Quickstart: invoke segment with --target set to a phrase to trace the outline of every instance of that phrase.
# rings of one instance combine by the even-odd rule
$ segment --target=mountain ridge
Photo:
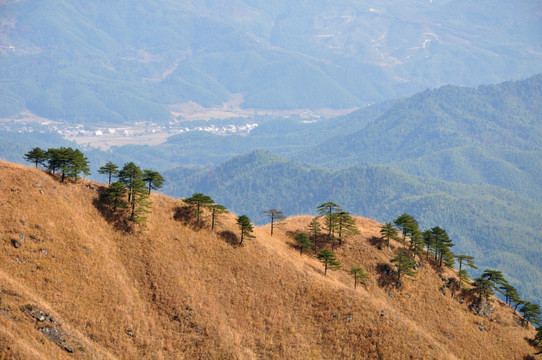
[[[17,359],[50,358],[86,358],[129,359],[159,357],[164,359],[206,357],[222,359],[270,358],[317,359],[355,356],[372,359],[387,357],[406,359],[411,357],[453,359],[471,356],[482,359],[525,357],[533,351],[524,339],[534,336],[534,329],[521,327],[514,312],[496,299],[495,314],[487,318],[474,315],[459,301],[441,293],[442,276],[455,276],[449,271],[438,274],[427,263],[419,269],[418,282],[407,281],[401,290],[379,285],[381,277],[376,269],[379,263],[388,263],[392,249],[379,250],[368,240],[378,234],[380,224],[372,220],[356,217],[356,224],[363,233],[348,240],[336,253],[345,267],[362,265],[371,276],[366,286],[355,290],[346,269],[324,275],[321,264],[309,255],[300,256],[288,234],[304,228],[310,217],[290,218],[271,238],[268,225],[254,229],[256,238],[237,248],[206,229],[196,230],[175,220],[173,210],[183,202],[152,193],[153,209],[146,225],[132,233],[117,230],[102,217],[94,203],[102,185],[87,181],[62,184],[40,170],[0,162],[0,206],[5,215],[0,220],[0,231],[4,239],[0,272],[2,295],[0,306],[0,354]],[[219,230],[235,231],[234,215],[222,217]],[[54,327],[63,341],[56,343],[44,334],[53,332]],[[10,239],[20,241],[20,247],[14,247]],[[393,249],[402,246],[392,240]]]
[[[266,151],[257,151],[235,158],[214,169],[194,171],[188,174],[185,169],[165,171],[164,176],[167,181],[163,192],[179,197],[188,196],[195,192],[203,192],[234,211],[247,214],[259,225],[268,221],[262,212],[267,208],[276,208],[288,215],[315,213],[316,206],[331,199],[349,209],[352,213],[370,217],[384,223],[406,211],[416,218],[422,227],[430,228],[439,224],[448,230],[461,251],[474,254],[484,266],[493,267],[498,266],[513,282],[533,299],[537,299],[542,290],[539,286],[542,275],[539,252],[542,239],[538,227],[541,222],[542,207],[531,199],[519,196],[514,192],[490,185],[471,185],[417,177],[383,165],[357,166],[333,171],[324,168],[308,166],[284,159]],[[529,268],[529,272],[524,272],[515,266],[522,262],[521,269]]]

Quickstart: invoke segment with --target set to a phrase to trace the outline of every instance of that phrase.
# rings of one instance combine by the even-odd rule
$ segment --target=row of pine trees
[[[542,354],[542,323],[540,306],[520,298],[516,288],[509,284],[500,271],[487,269],[478,277],[471,281],[467,268],[477,269],[472,256],[452,253],[451,249],[454,245],[446,230],[437,226],[427,230],[421,231],[415,218],[408,214],[403,213],[391,222],[386,222],[380,229],[381,239],[379,250],[384,245],[390,248],[390,239],[400,241],[402,246],[397,249],[394,257],[389,260],[395,268],[396,288],[401,287],[404,277],[415,277],[417,273],[416,269],[422,257],[431,262],[437,267],[453,267],[457,261],[458,267],[458,286],[450,288],[453,292],[470,287],[477,303],[488,301],[497,293],[503,297],[506,304],[522,313],[524,326],[531,323],[537,326],[537,334],[531,342],[538,350],[537,354]],[[132,162],[125,164],[122,168],[109,161],[97,171],[108,177],[108,186],[100,197],[101,202],[113,213],[127,212],[129,220],[136,223],[144,222],[151,205],[148,198],[152,190],[161,189],[164,179],[158,172],[151,170],[143,170]],[[314,217],[307,226],[307,233],[299,232],[293,237],[302,255],[304,250],[312,248],[317,258],[324,265],[324,276],[330,270],[337,270],[342,267],[334,253],[336,246],[342,245],[346,238],[359,233],[351,214],[333,202],[324,202],[317,207],[318,216]],[[53,175],[59,173],[61,183],[68,177],[76,181],[81,174],[90,175],[88,160],[81,151],[67,147],[51,148],[46,151],[36,147],[24,155],[26,160],[35,164],[36,169],[41,164]],[[192,209],[196,227],[201,228],[201,215],[205,207],[211,214],[211,231],[214,231],[216,216],[228,212],[224,206],[215,203],[212,198],[200,192],[182,200]],[[253,238],[253,224],[246,215],[237,216],[237,222],[240,232],[240,246],[245,238]],[[271,220],[271,236],[273,235],[274,227],[286,218],[282,211],[275,209],[264,210]],[[354,288],[359,283],[364,284],[369,275],[360,267],[352,267],[349,271],[354,280]]]

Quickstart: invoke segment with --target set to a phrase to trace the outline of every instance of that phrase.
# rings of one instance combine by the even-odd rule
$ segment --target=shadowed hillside
[[[521,327],[511,309],[495,299],[495,312],[489,317],[474,316],[460,300],[461,296],[451,297],[448,291],[441,292],[444,278],[454,277],[452,270],[439,274],[425,261],[419,263],[417,281],[406,281],[400,290],[387,285],[382,268],[391,265],[389,261],[399,244],[392,241],[392,249],[378,250],[371,239],[378,238],[380,223],[356,217],[356,225],[362,234],[347,240],[336,252],[343,269],[324,275],[322,265],[311,255],[301,255],[293,245],[292,233],[306,228],[310,217],[292,217],[270,237],[269,226],[255,228],[256,239],[247,240],[242,247],[230,244],[219,234],[228,234],[234,242],[238,232],[233,215],[222,215],[215,234],[204,228],[197,230],[176,220],[176,209],[184,205],[182,201],[152,193],[153,210],[146,225],[130,233],[117,230],[104,219],[95,205],[101,185],[86,181],[62,184],[42,171],[0,162],[0,295],[0,358],[13,359],[212,359],[333,359],[337,358],[376,359],[523,359],[534,351],[524,339],[534,336],[534,329]],[[355,289],[347,271],[351,266],[362,266],[370,276],[366,284]]]

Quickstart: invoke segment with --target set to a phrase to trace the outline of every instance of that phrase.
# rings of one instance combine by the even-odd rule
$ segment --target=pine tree
[[[98,169],[98,173],[108,175],[108,185],[112,185],[111,184],[112,177],[116,176],[119,172],[119,167],[115,164],[110,161],[107,162],[107,163]]]
[[[361,234],[355,225],[355,220],[351,217],[349,212],[341,211],[336,213],[335,212],[336,220],[336,229],[338,237],[339,245],[342,245],[344,239],[351,236]],[[333,251],[333,245],[332,248]]]
[[[69,163],[67,172],[69,177],[70,177],[77,181],[79,174],[90,175],[90,169],[88,159],[84,155],[79,149],[72,150],[71,148],[68,148],[70,153],[69,155],[70,159],[70,163]]]
[[[461,269],[463,270],[458,271],[458,275],[460,283],[461,284],[467,284],[470,279],[469,275],[465,269]]]
[[[538,326],[540,327],[537,327],[537,332],[534,337],[531,341],[531,343],[537,350],[538,351],[534,354],[537,355],[538,355],[542,354],[542,326]]]
[[[520,306],[527,302],[526,301],[526,300],[521,299],[518,294],[513,294],[512,297],[511,304],[514,303],[514,311],[517,311],[518,306]]]
[[[300,255],[302,255],[303,249],[307,249],[313,246],[313,243],[311,242],[309,237],[304,233],[299,233],[295,235],[295,240],[300,250]]]
[[[125,200],[126,194],[126,187],[122,183],[118,182],[114,182],[105,190],[102,196],[102,201],[106,204],[111,207],[113,212],[116,212],[117,209],[124,209],[128,207],[128,206]]]
[[[436,259],[437,255],[436,254],[436,245],[435,238],[431,230],[427,230],[422,233],[422,239],[427,250],[426,257],[426,259],[428,259],[430,255],[434,255]]]
[[[483,277],[479,277],[475,279],[474,280],[471,285],[473,286],[473,292],[478,294],[478,302],[481,302],[483,297],[487,300],[494,294],[492,282]]]
[[[381,227],[380,232],[381,235],[384,240],[386,240],[386,246],[389,247],[390,245],[390,240],[392,239],[397,240],[398,236],[398,232],[397,230],[391,222],[387,222]]]
[[[491,282],[494,290],[498,290],[498,286],[508,284],[501,271],[495,270],[491,270],[487,269],[482,273],[481,277]]]
[[[403,240],[402,238],[403,244],[406,240],[406,237],[411,235],[412,234],[418,229],[418,225],[416,220],[410,215],[404,213],[394,220],[394,224],[400,229],[402,234],[403,234]]]
[[[269,216],[271,220],[271,226],[270,235],[273,236],[273,234],[274,226],[278,223],[286,219],[286,217],[282,211],[275,209],[271,209],[263,211],[263,213]]]
[[[228,213],[228,210],[223,205],[215,204],[211,204],[207,206],[211,213],[211,220],[212,218],[211,225],[211,231],[213,232],[215,227],[215,223],[218,216],[218,215]]]
[[[333,244],[334,231],[336,230],[337,220],[335,213],[342,211],[339,205],[333,202],[327,202],[320,204],[317,208],[319,215],[324,217],[324,228],[328,233],[328,242]]]
[[[148,195],[147,188],[145,182],[141,179],[135,179],[132,184],[132,194],[130,202],[130,206],[131,210],[130,220],[136,223],[141,223],[146,221],[146,214],[150,212],[151,203],[148,199]]]
[[[164,180],[160,173],[156,171],[145,169],[147,170],[143,170],[143,176],[142,180],[147,183],[148,192],[149,196],[151,192],[151,189],[156,190],[161,188],[163,184]]]
[[[239,245],[242,246],[244,238],[253,238],[256,236],[252,235],[253,230],[253,226],[251,221],[246,215],[242,215],[237,218],[237,223],[241,232],[241,237]]]
[[[327,275],[327,270],[336,270],[340,269],[341,265],[340,264],[333,253],[330,250],[326,249],[322,249],[317,255],[318,260],[320,260],[323,264],[325,268],[324,276],[325,275]]]
[[[210,196],[199,193],[194,193],[191,197],[183,199],[182,198],[183,202],[190,204],[194,209],[194,213],[196,217],[196,226],[200,228],[200,216],[202,212],[201,208],[214,204],[214,200]]]
[[[434,238],[435,254],[435,261],[439,260],[439,267],[443,267],[442,266],[444,260],[446,266],[453,266],[453,254],[450,249],[454,245],[445,230],[439,227],[434,227],[430,230]]]
[[[76,182],[80,173],[87,175],[90,174],[89,162],[82,152],[76,148],[75,150],[70,147],[63,147],[59,148],[49,148],[46,153],[48,165],[46,166],[54,175],[57,170],[61,173],[61,182],[64,182],[66,177],[72,177]]]
[[[363,284],[365,284],[365,282],[368,278],[368,275],[364,272],[362,268],[358,267],[352,267],[350,270],[350,274],[353,276],[354,280],[354,288],[356,289],[358,281],[362,283]]]
[[[477,267],[472,260],[475,258],[473,256],[463,255],[455,255],[455,257],[457,260],[459,264],[459,272],[460,270],[461,272],[463,263],[474,269],[477,269]]]
[[[422,234],[419,230],[415,229],[410,235],[410,241],[409,250],[412,255],[413,253],[413,256],[421,254],[423,250],[424,244]]]
[[[134,184],[137,180],[141,180],[142,176],[142,172],[140,168],[132,162],[128,162],[130,163],[126,163],[120,171],[118,177],[119,181],[127,188],[128,192],[128,201],[130,204],[134,193]]]
[[[523,324],[525,327],[529,323],[531,323],[535,325],[539,325],[542,321],[540,317],[542,313],[539,305],[528,301],[521,307],[520,312],[522,313],[523,317]]]
[[[29,151],[28,153],[24,154],[24,157],[26,161],[32,162],[35,164],[35,168],[37,169],[39,164],[43,164],[47,159],[47,155],[45,151],[38,147],[35,147],[35,148]]]
[[[413,277],[418,273],[414,270],[416,265],[415,261],[409,257],[405,249],[399,248],[395,257],[390,260],[394,265],[397,271],[397,279],[396,286],[398,289],[401,285],[401,276],[405,275]]]
[[[317,252],[317,246],[318,236],[320,233],[321,226],[320,225],[319,219],[318,217],[314,217],[311,221],[308,226],[309,234],[313,236],[314,251]]]
[[[503,284],[498,288],[502,291],[501,292],[505,297],[505,303],[510,306],[512,306],[512,303],[514,300],[519,298],[516,288],[511,285],[507,283]]]

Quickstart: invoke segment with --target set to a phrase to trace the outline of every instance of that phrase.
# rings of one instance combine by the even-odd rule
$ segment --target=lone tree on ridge
[[[264,211],[263,212],[263,213],[269,216],[271,220],[271,228],[270,233],[272,237],[273,235],[274,225],[285,219],[286,219],[286,217],[282,211],[275,209],[269,209]]]

